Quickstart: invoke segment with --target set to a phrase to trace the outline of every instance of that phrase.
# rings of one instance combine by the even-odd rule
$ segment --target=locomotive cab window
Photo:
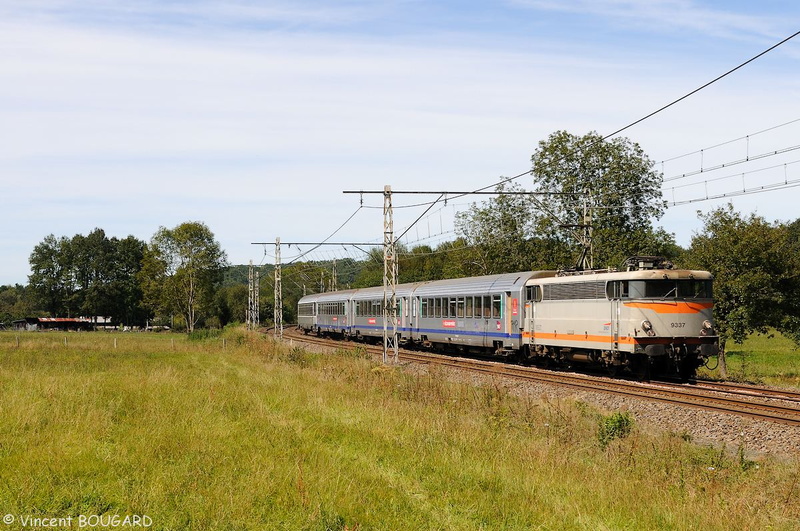
[[[684,279],[676,280],[667,279],[663,280],[653,280],[629,281],[629,292],[622,296],[625,298],[639,298],[669,300],[670,299],[687,299],[712,298],[712,284],[710,280],[702,280]]]
[[[629,298],[629,290],[628,281],[611,281],[606,283],[606,295],[608,299],[614,299]]]
[[[542,300],[542,291],[540,286],[536,285],[532,286],[526,286],[526,301],[530,301],[539,302]]]

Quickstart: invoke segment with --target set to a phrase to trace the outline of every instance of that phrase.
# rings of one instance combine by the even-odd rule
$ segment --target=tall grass
[[[626,433],[601,440],[598,431],[608,417],[581,403],[542,398],[518,398],[497,381],[478,387],[450,382],[434,369],[423,377],[378,365],[359,351],[344,350],[332,355],[314,354],[241,332],[226,331],[220,338],[190,341],[173,335],[70,334],[66,346],[57,334],[24,335],[17,349],[14,334],[0,334],[0,514],[62,517],[83,514],[145,514],[153,519],[152,529],[659,529],[792,529],[800,525],[800,462],[765,459],[758,463],[714,449],[694,446],[679,434],[648,435],[626,421]]]

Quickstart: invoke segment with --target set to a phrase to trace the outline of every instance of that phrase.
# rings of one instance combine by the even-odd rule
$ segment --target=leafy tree
[[[383,247],[373,247],[368,251],[367,256],[360,271],[354,281],[354,287],[359,288],[380,286],[383,285],[384,266]],[[398,249],[398,257],[402,254],[403,248]],[[400,273],[400,268],[398,265],[398,273]]]
[[[140,269],[144,243],[130,235],[126,239],[108,238],[102,229],[96,228],[87,236],[77,234],[71,238],[49,235],[35,247],[29,259],[32,272],[29,279],[33,300],[51,316],[109,316],[116,322],[131,323],[144,321],[144,315],[140,305],[141,295],[135,276]]]
[[[661,218],[666,207],[661,191],[662,175],[653,168],[653,163],[639,145],[626,138],[604,140],[596,131],[578,137],[565,131],[557,131],[541,142],[532,157],[535,192],[553,194],[534,199],[536,207],[532,212],[532,221],[536,226],[536,234],[547,240],[552,248],[560,250],[564,248],[572,249],[573,256],[582,249],[573,233],[582,229],[575,227],[584,224],[584,205],[592,214],[593,238],[596,265],[618,266],[627,256],[638,254],[664,254],[675,249],[673,236],[664,231],[653,229],[652,220]]]
[[[29,262],[32,272],[29,276],[29,286],[32,292],[34,302],[52,316],[68,316],[71,314],[69,304],[75,292],[75,286],[70,251],[70,240],[65,237],[56,238],[52,233],[35,246],[29,258]]]
[[[35,310],[28,297],[29,290],[24,286],[18,284],[13,286],[9,285],[0,286],[0,323],[8,324],[14,320],[23,318],[29,316],[33,316]]]
[[[465,267],[470,274],[482,275],[528,269],[533,258],[531,239],[534,232],[534,204],[531,196],[506,194],[504,192],[522,192],[522,188],[516,184],[503,183],[495,188],[498,196],[480,204],[473,203],[469,210],[457,213],[455,223],[457,232],[471,248],[465,255]]]
[[[524,190],[519,185],[504,183],[496,187],[497,196],[479,204],[473,203],[470,209],[456,215],[456,230],[466,247],[460,254],[460,262],[466,275],[481,275],[533,269],[554,269],[569,263],[571,254],[570,247],[551,234],[538,235],[537,201],[533,196],[516,194]]]
[[[722,350],[727,340],[740,342],[753,332],[765,333],[770,328],[775,328],[798,342],[800,338],[800,280],[797,276],[800,233],[796,230],[797,222],[791,226],[779,223],[770,224],[762,217],[752,214],[745,216],[733,210],[730,204],[705,214],[697,212],[704,225],[702,231],[694,236],[688,254],[688,262],[691,267],[707,270],[714,274],[715,322],[721,337]]]
[[[142,269],[139,275],[145,303],[155,312],[165,314],[176,313],[183,316],[188,332],[192,332],[203,314],[209,314],[212,308],[215,288],[222,280],[224,268],[228,265],[226,255],[208,227],[200,222],[185,222],[172,229],[161,227],[153,237],[144,252]]]
[[[147,313],[142,304],[143,296],[137,277],[142,265],[145,247],[144,242],[132,236],[119,240],[113,237],[111,241],[113,248],[112,260],[110,266],[110,280],[107,292],[110,304],[108,311],[110,315],[114,317],[116,321],[127,324],[143,324],[147,318]]]
[[[215,294],[215,314],[221,325],[222,326],[235,322],[242,322],[246,320],[246,314],[249,294],[248,289],[248,284],[238,284],[221,287]]]
[[[114,242],[108,239],[102,229],[96,228],[87,236],[77,235],[73,237],[70,243],[71,255],[71,265],[77,284],[73,304],[82,315],[92,316],[105,315],[111,315],[113,306],[113,295],[111,288],[112,265],[114,261]]]

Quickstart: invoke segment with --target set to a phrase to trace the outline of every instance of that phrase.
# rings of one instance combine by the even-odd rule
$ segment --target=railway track
[[[736,395],[749,396],[763,398],[777,399],[800,404],[800,392],[796,392],[783,389],[774,389],[751,385],[725,382],[721,382],[701,380],[693,380],[688,383],[698,389],[705,389],[718,391]]]
[[[720,382],[694,381],[687,384],[677,384],[665,382],[636,382],[571,373],[559,372],[498,362],[463,358],[418,351],[400,350],[400,360],[405,361],[455,368],[488,375],[505,377],[554,385],[582,390],[601,392],[711,411],[800,427],[800,393]],[[342,342],[292,332],[285,335],[296,341],[338,348],[342,347]],[[382,348],[368,345],[361,345],[370,353],[382,356]]]

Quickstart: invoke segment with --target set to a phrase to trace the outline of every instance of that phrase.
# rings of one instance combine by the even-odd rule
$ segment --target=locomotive
[[[656,374],[689,378],[710,356],[717,355],[719,339],[713,324],[713,276],[705,271],[674,269],[671,263],[659,257],[633,257],[628,259],[624,270],[531,271],[404,284],[396,286],[398,340],[401,345],[445,352],[499,356],[521,362],[567,367],[582,365],[606,368],[612,375],[623,371],[641,376]],[[298,303],[298,325],[304,332],[375,342],[383,338],[383,287],[376,287],[306,295]]]

